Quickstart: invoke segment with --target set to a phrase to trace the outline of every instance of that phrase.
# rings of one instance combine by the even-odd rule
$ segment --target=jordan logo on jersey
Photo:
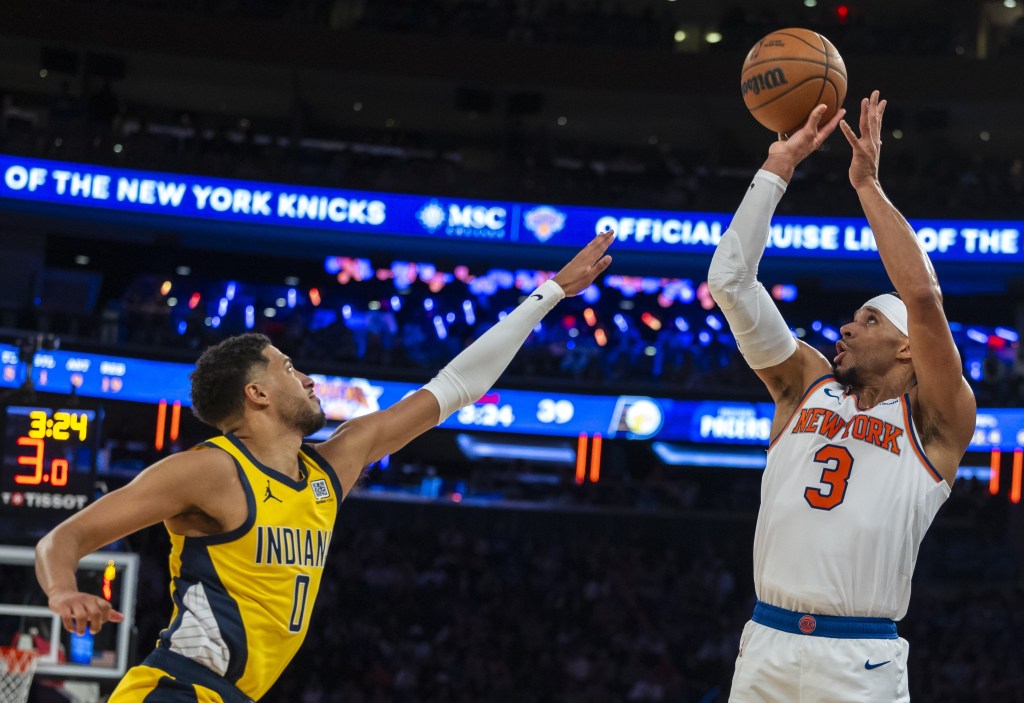
[[[841,438],[850,437],[880,447],[898,456],[902,452],[897,440],[904,435],[904,430],[878,418],[863,414],[854,415],[849,421],[845,420],[836,412],[822,408],[803,408],[792,430],[792,434],[805,433],[817,433],[830,439],[835,439],[842,431]]]
[[[268,480],[263,502],[266,503],[267,501],[272,499],[278,502],[283,502],[281,499],[273,495],[271,489],[270,485],[270,481]]]

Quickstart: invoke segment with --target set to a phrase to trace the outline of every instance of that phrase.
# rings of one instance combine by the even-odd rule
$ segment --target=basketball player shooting
[[[820,124],[826,105],[815,108],[804,126],[787,140],[773,143],[714,255],[708,276],[712,295],[725,314],[745,360],[766,385],[776,405],[754,544],[755,609],[741,636],[731,695],[731,702],[869,703],[909,700],[907,667],[908,643],[898,636],[896,622],[906,614],[918,548],[930,523],[947,496],[975,426],[976,405],[946,320],[936,273],[912,228],[887,198],[878,181],[882,120],[886,103],[875,90],[861,105],[858,136],[839,112],[827,124]],[[881,261],[898,295],[883,294],[866,301],[842,329],[832,364],[808,344],[796,341],[756,275],[773,213],[799,163],[821,145],[839,125],[853,149],[849,178],[875,236]]]
[[[197,416],[223,433],[190,451],[175,454],[150,466],[126,486],[109,494],[55,528],[37,544],[37,575],[53,609],[70,632],[98,631],[105,622],[124,619],[105,600],[78,590],[74,573],[80,557],[152,524],[163,522],[170,535],[173,613],[152,654],[128,671],[109,699],[110,703],[178,702],[245,703],[260,699],[276,681],[303,642],[324,569],[324,563],[340,503],[352,489],[364,467],[397,450],[462,407],[479,399],[496,381],[535,326],[563,297],[577,295],[608,267],[612,258],[605,254],[615,235],[611,231],[600,234],[557,274],[455,358],[429,384],[389,408],[345,422],[327,441],[311,447],[302,440],[324,426],[325,418],[311,380],[263,335],[247,334],[225,340],[202,354],[191,377],[193,409]]]

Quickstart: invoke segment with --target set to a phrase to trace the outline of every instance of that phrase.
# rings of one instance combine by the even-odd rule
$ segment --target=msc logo
[[[431,199],[417,213],[417,219],[426,230],[433,233],[444,227],[445,234],[452,236],[504,238],[508,212],[504,207],[480,205],[462,205],[455,203],[444,204],[435,199]]]
[[[417,212],[417,218],[425,229],[433,233],[446,222],[446,217],[445,210],[436,199],[432,199]]]
[[[744,96],[749,92],[753,92],[756,96],[762,91],[776,88],[782,85],[789,84],[782,68],[774,68],[759,74],[757,74],[748,79],[741,84],[741,92]]]
[[[524,215],[524,224],[527,230],[533,233],[539,241],[544,242],[563,229],[567,215],[556,209],[548,206],[540,206],[529,210]]]

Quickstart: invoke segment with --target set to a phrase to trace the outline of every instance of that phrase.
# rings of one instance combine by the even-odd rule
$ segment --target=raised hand
[[[803,127],[787,137],[780,134],[780,139],[770,146],[768,156],[763,167],[789,182],[797,165],[809,155],[819,148],[832,133],[845,113],[845,109],[839,109],[836,114],[828,123],[821,125],[821,120],[828,107],[822,103],[813,109]]]
[[[568,263],[563,267],[553,279],[563,290],[567,297],[576,295],[589,286],[610,265],[612,258],[605,253],[614,240],[614,231],[609,230],[599,234]]]
[[[861,186],[874,184],[878,179],[880,156],[882,120],[887,101],[879,99],[879,90],[874,90],[869,98],[862,99],[859,124],[860,136],[858,137],[848,123],[844,120],[839,124],[852,148],[852,157],[848,178],[855,189]]]
[[[813,109],[804,125],[797,131],[789,135],[780,135],[780,140],[772,144],[769,149],[769,155],[785,156],[793,161],[794,166],[819,148],[832,133],[845,114],[845,109],[839,109],[830,121],[824,125],[820,124],[823,116],[828,109],[827,105],[821,104]]]

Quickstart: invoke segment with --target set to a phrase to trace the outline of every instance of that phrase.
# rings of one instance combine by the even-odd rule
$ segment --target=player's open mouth
[[[844,344],[840,341],[836,343],[836,347],[837,353],[833,360],[833,364],[838,365],[843,357],[846,355],[847,351]]]

